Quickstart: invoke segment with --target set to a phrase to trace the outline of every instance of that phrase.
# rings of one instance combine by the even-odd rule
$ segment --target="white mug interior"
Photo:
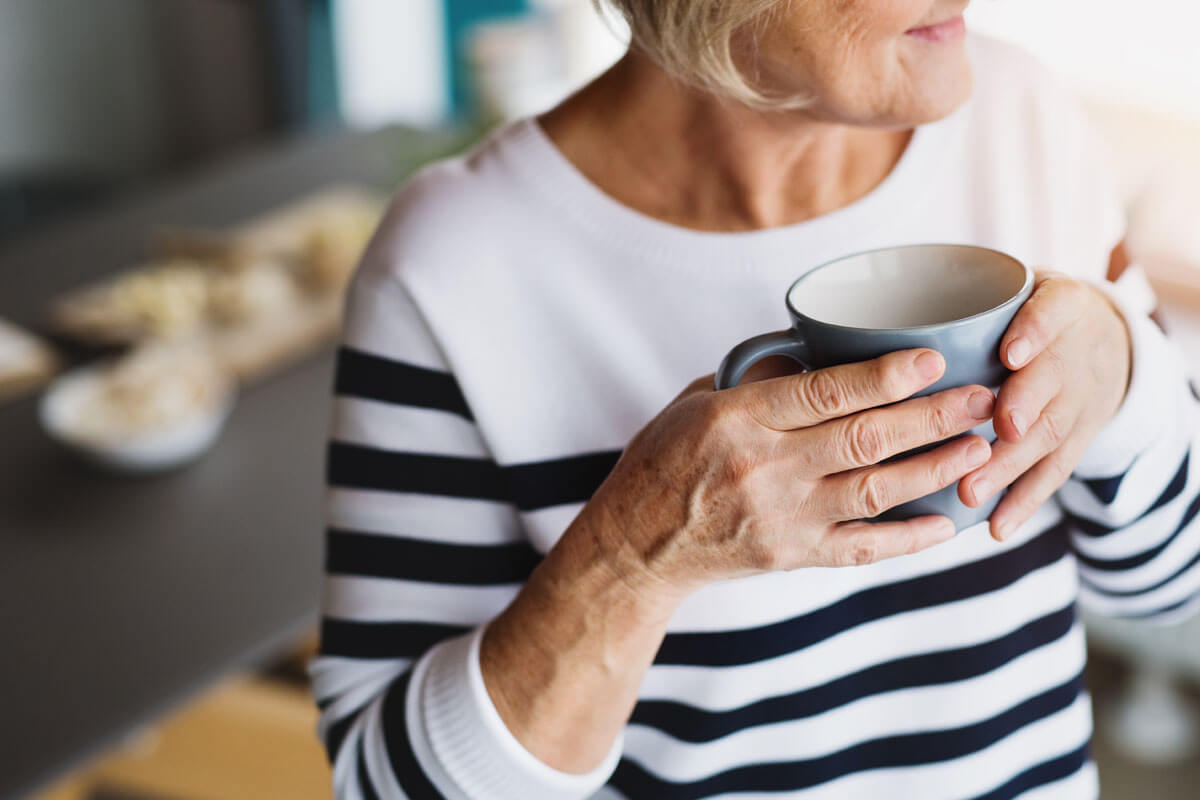
[[[849,256],[813,269],[794,284],[787,297],[792,310],[819,323],[855,328],[876,329],[898,329],[946,323],[974,316],[1006,303],[1022,290],[1028,273],[1020,262],[1002,253],[978,247],[953,245],[916,245],[873,251]]]

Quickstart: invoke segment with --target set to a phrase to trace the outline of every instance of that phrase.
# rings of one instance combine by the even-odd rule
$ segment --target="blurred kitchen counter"
[[[219,443],[200,462],[171,474],[139,479],[115,478],[91,471],[51,444],[37,424],[35,395],[0,407],[0,697],[0,797],[11,797],[34,788],[188,699],[223,676],[277,653],[308,631],[317,618],[322,547],[321,513],[323,456],[332,374],[331,349],[243,393]],[[389,191],[422,162],[451,150],[462,138],[393,128],[370,132],[338,132],[308,137],[242,156],[131,197],[91,215],[31,234],[0,249],[0,315],[37,330],[51,297],[135,263],[144,256],[150,235],[159,224],[219,228],[236,224],[331,183],[359,183]]]

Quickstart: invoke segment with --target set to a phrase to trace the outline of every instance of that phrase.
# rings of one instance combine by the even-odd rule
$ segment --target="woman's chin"
[[[906,124],[914,126],[934,122],[948,116],[963,105],[970,97],[973,87],[973,75],[969,64],[964,58],[962,62],[929,71],[916,85],[918,89],[907,108],[896,115],[903,117]]]

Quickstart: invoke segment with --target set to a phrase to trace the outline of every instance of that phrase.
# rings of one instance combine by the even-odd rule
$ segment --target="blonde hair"
[[[755,86],[736,64],[734,53],[734,36],[740,33],[755,34],[757,27],[768,21],[769,12],[788,0],[594,0],[598,4],[605,1],[617,10],[629,25],[633,44],[653,59],[669,73],[695,87],[734,99],[752,107],[764,109],[794,108],[806,104],[806,98],[768,96]]]

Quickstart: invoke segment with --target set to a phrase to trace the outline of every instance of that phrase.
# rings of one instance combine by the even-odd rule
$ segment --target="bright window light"
[[[1084,96],[1151,108],[1164,112],[1200,118],[1200,4],[1194,0],[980,0],[974,0],[966,15],[970,29],[1020,44],[1065,77]]]

